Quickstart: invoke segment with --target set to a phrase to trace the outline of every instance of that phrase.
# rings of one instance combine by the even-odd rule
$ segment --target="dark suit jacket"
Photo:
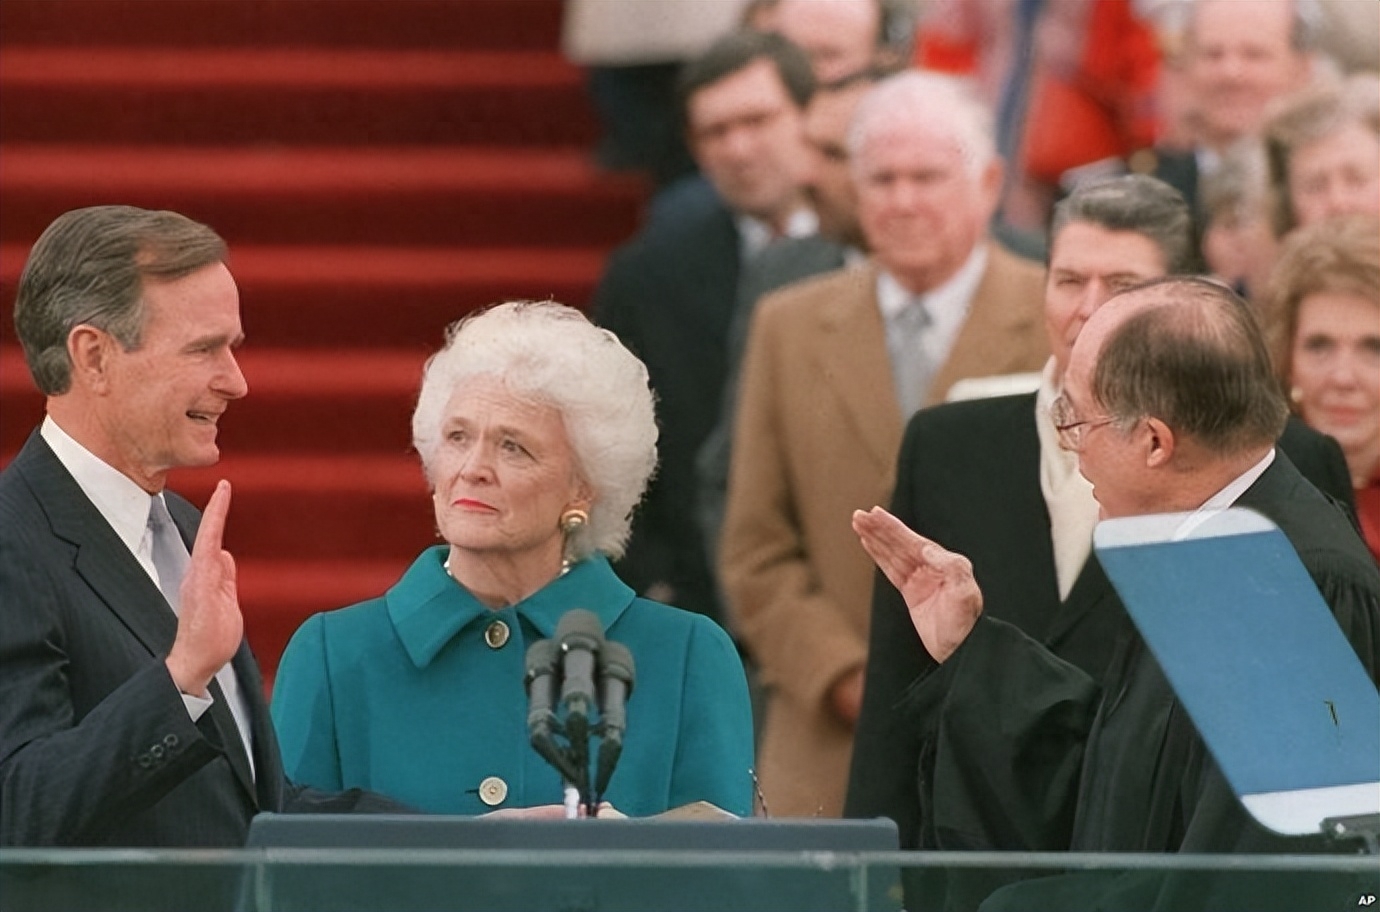
[[[661,583],[671,588],[654,592],[656,599],[721,619],[716,588],[695,515],[695,454],[718,419],[727,360],[727,338],[735,304],[740,268],[739,233],[732,213],[705,179],[695,176],[676,183],[657,197],[642,232],[612,255],[593,300],[593,319],[617,334],[623,343],[646,363],[657,400],[660,466],[635,520],[626,556],[614,568],[640,594]]]
[[[951,404],[921,411],[909,423],[901,449],[892,511],[911,528],[970,559],[984,598],[984,615],[1009,622],[1094,678],[1100,679],[1111,657],[1111,644],[1128,619],[1095,557],[1090,558],[1064,602],[1059,599],[1047,510],[1041,491],[1034,393]],[[933,664],[912,627],[900,594],[880,576],[875,587],[864,703],[856,734],[845,814],[855,817],[889,816],[899,823],[903,847],[921,847],[920,797],[917,783],[921,738],[915,717],[901,709],[906,691]],[[1353,496],[1344,459],[1337,443],[1291,418],[1279,446],[1315,485],[1336,499],[1350,505]]]
[[[213,705],[193,724],[163,661],[174,642],[177,621],[158,588],[38,434],[34,433],[10,466],[0,473],[0,756],[0,845],[181,846],[240,846],[244,842],[250,818],[259,810],[344,809],[353,798],[302,795],[287,784],[263,693],[263,682],[245,642],[232,662],[251,715],[256,773],[252,780],[235,723],[217,685],[212,683]],[[190,548],[200,516],[189,503],[169,492],[169,509]]]

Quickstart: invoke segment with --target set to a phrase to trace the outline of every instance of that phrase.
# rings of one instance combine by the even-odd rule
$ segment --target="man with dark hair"
[[[628,551],[617,570],[639,593],[720,619],[719,599],[696,518],[695,453],[718,419],[726,370],[727,342],[741,271],[774,237],[809,235],[817,224],[799,188],[806,153],[801,136],[801,114],[813,91],[813,77],[803,52],[778,35],[744,31],[723,38],[683,70],[680,83],[691,149],[704,175],[671,185],[653,200],[647,222],[637,237],[613,254],[591,304],[595,320],[616,333],[646,364],[658,400],[660,468],[635,521]]]
[[[260,811],[352,809],[376,802],[357,793],[331,796],[296,789],[286,782],[258,671],[244,638],[232,557],[220,547],[231,491],[222,480],[202,517],[190,503],[164,489],[168,470],[217,462],[217,422],[231,403],[248,392],[233,351],[242,340],[237,287],[224,262],[226,245],[210,228],[174,213],[105,205],[64,213],[38,238],[20,279],[14,321],[34,380],[46,397],[46,419],[0,476],[0,845],[137,846],[242,846],[251,816]]]
[[[1006,841],[1005,847],[1099,851],[1289,852],[1320,849],[1322,836],[1286,839],[1255,825],[1240,806],[1132,624],[1117,627],[1109,666],[1100,677],[1061,657],[1048,641],[987,613],[970,563],[911,531],[881,508],[855,515],[855,528],[887,577],[902,593],[914,629],[934,663],[911,694],[920,703],[944,697],[939,716],[942,764],[929,760],[919,775],[953,776],[959,768],[991,775],[968,775],[962,787],[971,813],[932,820],[935,831],[969,839],[971,848]],[[1232,505],[1251,508],[1274,521],[1288,537],[1372,679],[1380,666],[1380,573],[1343,510],[1310,485],[1273,443],[1288,412],[1272,376],[1267,346],[1248,306],[1223,286],[1199,278],[1164,278],[1118,294],[1089,318],[1073,347],[1051,424],[1063,446],[1074,452],[1106,518],[1183,511],[1191,521]]]
[[[1127,620],[1090,546],[1099,508],[1072,452],[1062,448],[1049,416],[1061,393],[1073,346],[1090,317],[1116,292],[1159,276],[1195,272],[1198,263],[1189,208],[1178,192],[1154,178],[1133,175],[1087,182],[1057,204],[1052,218],[1051,249],[1044,290],[1045,328],[1052,354],[1035,393],[954,403],[919,413],[908,426],[900,453],[892,512],[910,528],[969,559],[985,597],[985,614],[1013,625],[1044,643],[1052,654],[1099,680],[1110,660],[1115,639]],[[923,756],[934,749],[935,703],[924,707],[904,699],[909,686],[936,664],[911,628],[899,592],[879,580],[874,591],[865,695],[852,762],[847,807],[849,817],[891,816],[900,824],[903,847],[958,848],[938,821],[948,812],[948,786],[942,777],[923,796],[916,772]],[[1352,497],[1344,459],[1336,443],[1292,420],[1278,444],[1316,485],[1349,504]],[[999,842],[993,847],[1014,849],[1021,846]]]

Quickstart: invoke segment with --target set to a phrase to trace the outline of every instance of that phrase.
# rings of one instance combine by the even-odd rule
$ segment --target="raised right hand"
[[[210,679],[236,654],[244,634],[243,617],[238,603],[236,566],[232,555],[222,547],[223,534],[231,498],[229,481],[221,480],[217,485],[203,515],[191,553],[189,566],[180,588],[180,610],[175,642],[165,662],[180,692],[205,698]]]
[[[901,593],[908,607],[913,625],[926,649],[936,661],[942,663],[955,651],[971,631],[982,611],[982,594],[975,581],[970,561],[915,533],[882,507],[875,507],[869,511],[854,511],[852,525],[863,546],[889,580]]]

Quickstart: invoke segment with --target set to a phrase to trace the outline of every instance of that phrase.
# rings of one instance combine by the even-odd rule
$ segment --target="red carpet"
[[[633,232],[644,194],[641,183],[597,174],[587,161],[595,130],[579,72],[558,56],[560,0],[3,0],[0,17],[0,461],[9,461],[43,413],[12,331],[13,296],[27,249],[50,219],[72,207],[114,202],[178,210],[214,226],[229,241],[248,340],[241,361],[251,391],[221,422],[222,463],[214,469],[174,473],[173,487],[202,503],[216,478],[228,477],[236,488],[226,542],[238,559],[248,634],[270,678],[287,638],[308,614],[379,594],[435,536],[420,467],[409,450],[410,414],[423,360],[440,343],[445,325],[474,308],[506,298],[553,298],[584,307],[610,247]]]

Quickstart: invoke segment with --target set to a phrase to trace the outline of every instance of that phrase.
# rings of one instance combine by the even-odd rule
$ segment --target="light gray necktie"
[[[155,495],[152,499],[148,522],[151,533],[151,555],[153,564],[158,576],[160,589],[175,613],[180,612],[180,585],[189,565],[189,554],[162,497]]]
[[[923,337],[932,320],[919,296],[912,298],[902,310],[893,316],[891,323],[893,337],[891,354],[892,370],[903,418],[907,419],[925,403],[934,370],[934,366],[924,349]]]
[[[190,556],[162,497],[155,495],[152,499],[148,523],[151,534],[151,557],[159,579],[159,587],[175,613],[180,613],[180,586],[190,564]],[[251,729],[248,721],[247,710],[239,694],[238,681],[231,666],[227,664],[218,671],[215,676],[240,737],[240,744],[237,749],[243,752],[253,776],[254,764],[248,747],[252,742]]]

